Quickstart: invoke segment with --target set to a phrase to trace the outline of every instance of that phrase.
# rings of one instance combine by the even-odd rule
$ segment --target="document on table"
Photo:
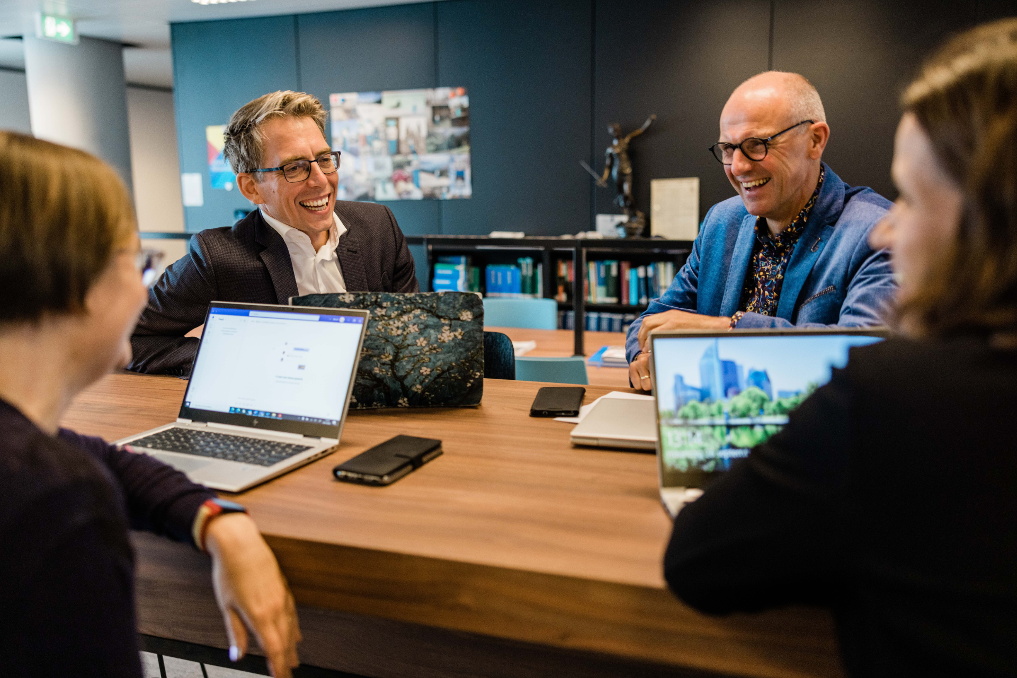
[[[622,399],[653,400],[653,396],[644,395],[632,393],[612,391],[599,398],[587,405],[582,406],[578,417],[556,417],[554,421],[558,421],[567,423],[578,424],[600,400],[605,398]]]
[[[587,360],[587,364],[602,367],[627,367],[628,363],[626,357],[624,346],[604,346]]]
[[[515,356],[518,357],[522,356],[536,348],[536,341],[532,340],[526,341],[512,341],[513,348]]]

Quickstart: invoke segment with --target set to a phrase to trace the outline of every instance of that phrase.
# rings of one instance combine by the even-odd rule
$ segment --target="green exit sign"
[[[37,14],[37,36],[43,38],[70,44],[78,44],[78,36],[75,29],[74,20],[68,17],[43,13]]]

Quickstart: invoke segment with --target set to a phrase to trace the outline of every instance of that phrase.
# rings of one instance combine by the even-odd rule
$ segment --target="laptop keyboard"
[[[171,428],[127,443],[132,446],[158,450],[182,453],[268,467],[311,448],[310,446],[223,434],[219,433],[181,428]]]

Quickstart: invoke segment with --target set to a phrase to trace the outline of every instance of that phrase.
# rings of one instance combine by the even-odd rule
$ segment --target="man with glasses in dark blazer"
[[[747,80],[734,91],[720,115],[720,140],[710,148],[738,195],[714,206],[707,214],[687,261],[665,293],[654,301],[629,330],[626,347],[633,387],[650,390],[647,337],[652,330],[716,330],[879,325],[896,289],[887,251],[871,249],[868,234],[892,206],[890,202],[867,187],[849,187],[821,160],[830,132],[818,92],[803,76],[791,73],[765,72]]]
[[[418,292],[414,263],[391,210],[379,204],[336,200],[340,152],[332,151],[325,137],[326,112],[314,96],[290,91],[277,91],[252,100],[233,114],[225,132],[225,155],[237,176],[238,190],[259,208],[231,227],[204,230],[192,238],[186,255],[167,269],[150,293],[148,305],[141,316],[131,341],[134,357],[128,369],[150,373],[189,374],[198,343],[195,330],[201,326],[211,300],[287,305],[289,297],[308,294],[364,291]]]

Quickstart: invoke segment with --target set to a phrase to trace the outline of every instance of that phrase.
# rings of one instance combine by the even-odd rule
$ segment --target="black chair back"
[[[484,331],[484,378],[515,380],[515,357],[512,343],[509,337],[503,333]]]

